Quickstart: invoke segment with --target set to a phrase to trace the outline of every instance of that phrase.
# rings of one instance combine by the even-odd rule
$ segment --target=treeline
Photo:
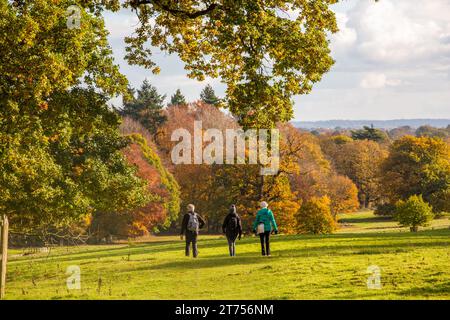
[[[72,243],[90,241],[108,241],[114,237],[127,238],[176,228],[181,210],[189,202],[196,204],[199,212],[207,218],[209,231],[216,232],[229,205],[235,202],[247,230],[260,200],[267,200],[276,215],[282,232],[332,232],[336,227],[337,213],[355,211],[361,206],[384,208],[382,212],[390,212],[389,206],[431,209],[436,213],[448,210],[449,198],[449,167],[448,140],[431,133],[421,137],[406,135],[402,138],[381,139],[382,133],[372,128],[346,134],[316,135],[298,130],[289,124],[278,124],[281,133],[279,174],[272,176],[261,176],[258,165],[173,165],[169,155],[175,143],[169,140],[174,129],[185,128],[192,133],[194,120],[203,120],[203,129],[254,128],[272,127],[277,121],[290,119],[292,115],[290,94],[309,92],[311,81],[327,70],[315,51],[313,62],[318,60],[316,69],[308,67],[310,80],[299,82],[290,76],[283,89],[278,82],[273,88],[268,79],[256,77],[249,84],[235,83],[230,73],[229,94],[225,101],[217,98],[211,86],[204,89],[200,101],[188,103],[179,89],[167,104],[156,88],[146,82],[135,92],[114,62],[99,6],[82,5],[83,21],[78,28],[68,28],[66,12],[69,1],[52,2],[41,0],[0,2],[0,47],[3,53],[0,57],[0,216],[10,220],[12,244],[31,244],[37,241]],[[115,111],[107,102],[118,96],[124,97],[123,106]],[[254,68],[250,58],[247,62],[252,75]],[[302,50],[294,48],[291,54],[303,54]],[[289,55],[289,61],[305,61]],[[407,202],[412,195],[419,195],[412,203]],[[221,105],[227,107],[228,113],[222,112]],[[324,56],[326,65],[332,61]],[[414,206],[415,201],[426,204]],[[311,32],[319,30],[313,26]]]
[[[207,219],[207,232],[219,232],[224,217],[231,203],[236,204],[244,222],[244,227],[248,232],[261,198],[268,201],[276,214],[281,231],[286,233],[309,232],[332,232],[336,227],[336,215],[340,212],[351,212],[358,209],[358,191],[354,183],[347,177],[338,173],[321,149],[319,139],[308,132],[301,132],[289,124],[279,124],[281,133],[280,152],[281,160],[279,173],[274,176],[260,176],[260,165],[240,165],[200,164],[172,165],[171,152],[176,142],[171,141],[172,131],[183,127],[193,135],[194,121],[202,121],[203,130],[214,128],[221,130],[240,128],[236,119],[220,109],[220,102],[210,85],[204,89],[198,101],[188,104],[179,90],[172,96],[169,103],[165,103],[165,96],[160,95],[155,87],[145,81],[138,90],[128,89],[129,95],[125,97],[121,108],[116,109],[113,113],[122,117],[119,131],[127,142],[119,152],[143,184],[146,197],[143,205],[134,205],[127,209],[118,210],[114,207],[104,207],[86,214],[79,220],[65,227],[63,231],[72,238],[80,239],[82,234],[90,242],[107,242],[114,239],[136,237],[163,231],[178,231],[180,214],[188,203],[195,203],[197,210]]]
[[[364,129],[358,130],[343,129],[338,127],[333,130],[329,129],[314,129],[310,131],[315,135],[346,135],[358,139],[358,135],[361,134],[370,140],[381,142],[391,142],[407,135],[419,137],[438,137],[448,142],[450,138],[450,124],[445,128],[438,128],[428,125],[424,125],[420,126],[416,129],[410,126],[402,126],[388,130],[374,128],[373,125],[369,126],[363,126]]]
[[[104,99],[100,101],[102,120],[93,120],[96,132],[82,141],[71,139],[72,156],[86,159],[89,148],[89,156],[99,163],[89,171],[92,176],[105,175],[93,186],[92,199],[102,204],[61,225],[46,224],[40,220],[12,219],[15,225],[23,230],[32,230],[31,237],[19,232],[17,240],[30,239],[69,243],[74,242],[102,242],[143,236],[153,233],[176,231],[179,227],[181,213],[188,203],[194,203],[198,211],[207,219],[207,232],[220,232],[221,224],[230,204],[235,204],[243,220],[244,229],[249,233],[258,203],[263,199],[268,201],[277,218],[282,233],[332,233],[337,227],[338,214],[354,212],[361,208],[373,208],[377,214],[394,216],[415,230],[437,214],[450,210],[450,163],[449,139],[441,133],[447,130],[428,127],[412,132],[403,127],[386,132],[369,126],[359,130],[337,130],[318,133],[301,130],[285,123],[276,125],[281,134],[280,149],[280,171],[274,176],[261,176],[259,165],[188,164],[174,165],[171,159],[171,151],[177,142],[170,141],[173,130],[184,128],[193,135],[195,121],[202,121],[203,130],[214,128],[222,131],[240,128],[236,118],[221,109],[219,99],[210,85],[206,86],[197,101],[188,103],[179,89],[172,95],[169,102],[147,80],[138,90],[128,88],[120,108],[108,109]],[[107,159],[114,154],[128,169],[132,185],[125,184],[100,166],[117,165]],[[92,106],[96,94],[77,88],[70,91],[78,101],[86,101],[86,111]],[[86,174],[86,163],[78,161],[72,170],[76,176]],[[422,206],[421,218],[412,222],[408,217],[418,207]],[[101,128],[101,122],[108,118],[114,119]],[[82,126],[82,122],[73,122],[75,127]],[[67,130],[69,123],[64,123]]]
[[[375,214],[394,217],[404,226],[410,226],[414,232],[418,226],[425,225],[435,216],[450,211],[450,126],[444,129],[423,126],[416,130],[406,127],[385,131],[369,127],[360,130],[348,131],[337,130],[333,132],[316,134],[320,140],[322,149],[331,161],[338,172],[350,178],[357,185],[360,207],[375,208]],[[420,212],[414,211],[416,207],[421,207]],[[405,205],[411,207],[407,210],[403,210]]]
[[[278,124],[281,134],[280,154],[281,158],[280,170],[276,176],[260,176],[258,165],[172,165],[170,155],[175,142],[170,141],[171,132],[179,128],[185,128],[193,134],[193,121],[202,121],[203,129],[216,128],[223,132],[227,129],[240,127],[235,118],[223,112],[211,102],[220,101],[210,86],[205,87],[198,102],[188,103],[179,90],[173,95],[168,107],[164,103],[165,96],[159,95],[156,88],[145,81],[133,100],[124,102],[124,107],[120,111],[125,120],[123,125],[128,133],[135,131],[147,137],[147,143],[154,147],[179,185],[181,209],[189,203],[195,203],[199,212],[207,218],[208,232],[217,232],[230,204],[235,203],[248,232],[259,201],[263,199],[269,201],[280,222],[280,231],[287,233],[307,232],[326,233],[336,230],[337,213],[353,212],[361,208],[374,208],[378,214],[394,215],[396,204],[401,200],[406,200],[414,195],[419,195],[438,213],[450,210],[449,185],[450,181],[449,144],[440,135],[440,129],[430,128],[418,130],[422,135],[418,137],[407,134],[404,128],[398,128],[406,134],[398,134],[394,140],[389,133],[370,127],[352,131],[339,131],[316,134],[297,129],[289,124]],[[183,103],[174,104],[174,96]],[[178,224],[171,222],[172,229],[176,228]]]
[[[176,91],[166,104],[166,97],[147,81],[137,90],[128,88],[129,95],[124,98],[122,106],[110,112],[122,118],[118,130],[127,144],[119,151],[145,187],[146,198],[143,205],[134,205],[132,209],[118,210],[112,206],[93,211],[63,230],[73,238],[75,234],[84,236],[86,241],[101,242],[144,236],[153,233],[178,231],[183,209],[189,203],[194,203],[198,212],[207,219],[207,231],[213,233],[220,232],[223,219],[230,204],[235,204],[243,220],[244,229],[249,232],[259,202],[263,199],[269,202],[276,215],[281,233],[331,233],[337,229],[338,214],[354,212],[361,208],[373,208],[377,214],[394,216],[413,229],[428,222],[434,215],[450,210],[450,160],[449,141],[442,138],[441,129],[430,128],[420,130],[421,136],[409,135],[403,127],[400,134],[393,138],[392,132],[387,132],[371,127],[350,131],[338,130],[319,133],[300,130],[287,123],[276,125],[280,132],[280,170],[275,176],[260,176],[260,165],[240,164],[189,164],[173,165],[170,153],[177,142],[171,141],[171,135],[174,130],[181,128],[188,130],[193,138],[194,121],[202,121],[202,130],[213,128],[223,131],[240,128],[236,118],[220,109],[220,101],[211,86],[207,85],[196,102],[188,103],[180,90]],[[422,218],[411,221],[410,216],[419,205],[423,209],[418,215]]]

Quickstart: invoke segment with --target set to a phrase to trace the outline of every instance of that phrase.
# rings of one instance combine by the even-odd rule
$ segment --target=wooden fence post
[[[0,266],[0,299],[3,299],[5,295],[6,277],[7,260],[8,242],[8,229],[9,225],[8,220],[6,215],[4,215],[0,221],[0,259],[1,257]]]

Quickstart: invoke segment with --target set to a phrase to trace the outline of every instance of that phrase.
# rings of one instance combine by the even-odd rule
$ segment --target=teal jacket
[[[264,223],[264,228],[266,232],[268,231],[272,231],[272,227],[274,231],[278,231],[278,228],[274,218],[274,216],[271,210],[267,208],[263,208],[258,211],[255,220],[253,224],[253,230],[255,230],[260,223]]]

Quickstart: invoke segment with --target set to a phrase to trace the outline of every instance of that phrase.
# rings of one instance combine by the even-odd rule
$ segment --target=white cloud
[[[123,10],[113,13],[105,13],[105,27],[110,33],[109,37],[113,39],[122,39],[132,34],[133,30],[139,25],[139,20],[135,14],[129,11]]]
[[[376,89],[385,87],[386,83],[387,80],[385,75],[381,73],[370,73],[365,75],[361,81],[360,85],[362,88],[369,89]]]
[[[450,0],[381,0],[377,2],[370,0],[347,0],[333,6],[337,14],[339,33],[332,35],[331,40],[332,53],[337,63],[332,69],[314,89],[310,95],[295,97],[295,114],[297,119],[370,118],[376,119],[433,117],[450,118]],[[119,13],[106,13],[106,24],[111,33],[110,40],[118,62],[133,86],[137,88],[146,77],[165,94],[169,97],[179,87],[189,100],[195,100],[206,83],[211,82],[218,95],[223,96],[225,92],[225,86],[216,80],[201,82],[189,79],[185,75],[184,65],[178,57],[160,52],[154,47],[153,59],[161,66],[161,74],[155,75],[140,67],[128,65],[122,58],[125,53],[123,37],[132,33],[137,22],[135,14],[122,9]],[[289,10],[279,16],[295,18],[298,13],[293,10]]]
[[[332,36],[331,46],[333,53],[340,53],[351,47],[356,42],[357,38],[357,34],[355,29],[349,28],[347,24],[349,20],[348,16],[344,13],[336,13],[336,17],[339,29],[339,32]]]
[[[442,14],[450,12],[450,1],[446,0],[423,1],[399,0],[384,0],[376,3],[371,1],[360,1],[349,13],[348,27],[356,31],[358,38],[355,49],[362,58],[370,62],[389,64],[403,64],[413,62],[431,62],[431,59],[448,59],[450,52],[450,43],[447,38],[450,33],[450,17]]]
[[[364,75],[360,83],[360,87],[366,89],[376,89],[383,88],[388,86],[392,86],[393,87],[398,86],[402,84],[402,81],[399,79],[395,79],[389,78],[383,73],[378,73],[372,72]]]

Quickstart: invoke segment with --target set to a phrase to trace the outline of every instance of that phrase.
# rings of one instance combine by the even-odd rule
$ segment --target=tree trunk
[[[1,258],[0,265],[0,299],[3,299],[5,295],[6,277],[7,258],[8,240],[8,229],[9,225],[8,220],[6,215],[3,216],[0,223],[0,244],[1,242],[0,253]]]
[[[410,229],[411,232],[418,232],[418,226],[411,226]]]
[[[265,176],[261,174],[260,177],[260,184],[259,195],[259,199],[257,200],[261,201],[265,200],[264,197],[264,188],[265,180]],[[262,166],[260,166],[260,171],[262,168]]]

